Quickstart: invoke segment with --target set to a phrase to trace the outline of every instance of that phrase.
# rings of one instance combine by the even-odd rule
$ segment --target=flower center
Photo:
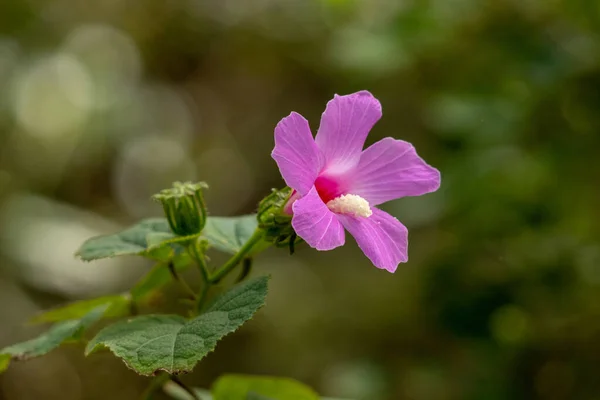
[[[342,189],[336,179],[326,176],[319,176],[315,182],[315,187],[320,197],[326,205],[330,201],[343,194]]]
[[[346,194],[335,198],[326,203],[327,207],[333,212],[341,214],[348,214],[357,217],[369,217],[372,215],[372,211],[367,200],[357,195],[351,194]]]

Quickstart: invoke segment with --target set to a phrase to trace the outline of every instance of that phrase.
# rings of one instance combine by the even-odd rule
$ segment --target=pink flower
[[[374,206],[406,196],[417,196],[437,190],[440,185],[440,172],[420,159],[411,143],[387,137],[363,151],[364,143],[369,132],[382,115],[380,103],[367,90],[344,96],[335,95],[322,115],[320,127],[314,140],[307,119],[294,112],[280,121],[275,130],[275,146],[272,154],[287,185],[294,190],[286,209],[293,214],[292,225],[297,234],[316,250],[331,250],[345,243],[344,227],[355,238],[360,248],[376,267],[394,272],[399,263],[407,261],[408,232],[406,227],[394,217]]]

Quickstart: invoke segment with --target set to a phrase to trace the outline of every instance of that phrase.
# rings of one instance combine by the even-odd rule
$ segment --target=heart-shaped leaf
[[[245,322],[264,304],[267,293],[267,285],[268,277],[259,277],[236,286],[218,297],[205,313],[191,320],[175,315],[153,315],[134,318],[128,321],[118,322],[101,330],[89,343],[86,349],[86,355],[100,348],[106,347],[119,357],[131,368],[143,375],[151,375],[161,370],[172,374],[191,371],[200,360],[214,349],[218,340],[237,329]]]

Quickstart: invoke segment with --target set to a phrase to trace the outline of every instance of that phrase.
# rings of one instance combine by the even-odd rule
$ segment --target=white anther
[[[328,202],[327,207],[333,212],[341,214],[348,214],[357,217],[369,217],[372,215],[372,211],[367,200],[357,195],[351,194],[344,194]]]

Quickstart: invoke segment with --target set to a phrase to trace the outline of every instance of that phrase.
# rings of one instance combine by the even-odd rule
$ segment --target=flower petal
[[[376,267],[386,270],[393,273],[396,269],[399,263],[408,262],[408,256],[407,252],[408,244],[408,233],[407,228],[394,217],[387,213],[376,208],[372,208],[373,214],[367,218],[357,218],[344,215],[339,217],[345,228],[352,234],[360,248]]]
[[[275,146],[271,155],[276,162],[287,185],[297,191],[302,195],[307,194],[313,185],[323,165],[323,157],[319,149],[315,143],[307,120],[298,113],[292,112],[289,116],[282,119],[275,128]]]
[[[418,156],[413,146],[407,142],[390,138],[386,138],[369,147],[363,152],[356,168],[347,179],[351,186],[348,191],[364,198],[372,205],[377,205],[395,199],[407,196],[417,196],[437,190],[440,185],[440,174],[438,170],[430,166]]]
[[[307,195],[293,203],[292,207],[293,211],[292,225],[296,233],[312,247],[318,250],[331,250],[344,244],[345,240],[345,234],[344,229],[336,214],[330,211],[320,198],[314,186]]]
[[[328,103],[325,111],[322,115],[320,126],[315,139],[316,143],[325,156],[326,169],[334,173],[346,171],[357,164],[367,136],[372,127],[382,116],[381,104],[368,91],[361,91],[353,94],[341,96],[336,95]]]

